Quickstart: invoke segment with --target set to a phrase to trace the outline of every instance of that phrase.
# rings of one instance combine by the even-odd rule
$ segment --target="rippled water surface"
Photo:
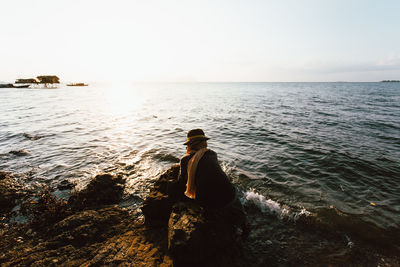
[[[329,220],[341,220],[340,216],[351,218],[350,222],[391,231],[400,227],[400,83],[194,83],[190,84],[135,84],[131,85],[99,84],[86,87],[61,87],[57,89],[0,89],[0,169],[23,175],[27,181],[56,185],[65,179],[82,185],[95,174],[104,171],[121,172],[129,179],[125,198],[139,200],[145,197],[154,178],[183,155],[186,132],[192,128],[203,128],[210,139],[209,146],[216,151],[225,170],[250,201],[256,201],[261,208],[291,210],[295,214],[317,213]],[[9,151],[27,150],[28,155],[14,155]]]

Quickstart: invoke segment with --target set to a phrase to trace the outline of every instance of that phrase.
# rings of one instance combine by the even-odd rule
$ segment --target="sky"
[[[378,81],[386,79],[400,79],[400,1],[396,0],[242,0],[217,0],[211,1],[173,0],[108,0],[2,0],[0,22],[0,81],[12,81],[17,78],[35,77],[39,75],[58,75],[63,82],[113,81],[196,82],[259,82]]]

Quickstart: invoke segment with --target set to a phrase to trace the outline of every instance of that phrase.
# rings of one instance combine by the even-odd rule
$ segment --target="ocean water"
[[[217,152],[222,166],[240,190],[244,204],[256,206],[248,211],[254,220],[273,215],[276,219],[296,222],[300,218],[315,218],[314,222],[343,233],[346,239],[353,235],[364,237],[369,240],[386,240],[398,235],[400,227],[400,83],[195,83],[111,84],[93,84],[88,87],[67,87],[60,85],[58,89],[0,89],[0,170],[13,172],[28,184],[45,184],[56,186],[65,179],[76,184],[78,188],[83,187],[94,174],[107,171],[121,174],[128,179],[123,206],[138,206],[149,190],[155,178],[184,154],[186,133],[190,128],[202,128],[210,138],[209,147]],[[25,150],[27,155],[17,155],[8,152]]]

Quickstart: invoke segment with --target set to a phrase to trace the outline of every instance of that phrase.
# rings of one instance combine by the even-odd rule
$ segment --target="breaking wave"
[[[291,219],[296,221],[302,216],[308,216],[312,214],[304,208],[299,211],[295,211],[289,207],[281,204],[271,199],[268,199],[264,196],[258,193],[253,190],[249,190],[244,194],[245,202],[253,204],[256,206],[264,213],[274,214],[283,219]]]

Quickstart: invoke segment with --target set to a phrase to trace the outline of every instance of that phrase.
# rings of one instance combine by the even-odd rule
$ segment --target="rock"
[[[236,237],[234,228],[229,226],[221,219],[216,218],[212,219],[208,218],[202,208],[194,202],[181,202],[174,205],[168,224],[168,248],[172,256],[176,262],[185,265],[185,264],[205,262],[214,262],[220,260],[219,258],[226,257],[226,252],[232,251],[236,244]]]
[[[65,200],[56,197],[52,193],[50,188],[43,188],[36,193],[36,199],[28,199],[21,203],[19,210],[20,214],[24,216],[29,221],[29,225],[32,229],[39,230],[43,227],[53,224],[63,219],[67,216],[71,214],[71,212],[67,206]]]
[[[145,199],[141,208],[144,215],[146,224],[155,229],[153,226],[168,226],[168,248],[175,262],[184,266],[193,263],[203,263],[208,266],[210,262],[220,261],[215,256],[218,251],[218,256],[226,260],[231,257],[226,257],[226,251],[233,251],[233,247],[237,244],[236,239],[235,230],[233,226],[221,217],[216,215],[212,216],[206,214],[203,209],[199,205],[192,201],[184,201],[183,203],[177,188],[173,186],[177,180],[179,171],[179,165],[173,165],[171,168],[161,175],[154,185],[146,199]]]
[[[166,194],[170,193],[168,192],[169,188],[169,185],[174,182],[178,179],[179,169],[179,164],[174,164],[165,172],[163,173],[157,181],[155,181],[154,186],[153,185],[155,191],[156,190],[162,193]]]
[[[119,176],[114,176],[110,174],[101,174],[94,177],[87,186],[86,188],[78,192],[72,194],[68,201],[68,205],[73,209],[84,209],[90,207],[95,207],[112,204],[118,203],[123,193],[124,185],[124,180]]]
[[[32,135],[28,133],[23,133],[23,136],[28,139],[34,141],[39,139],[43,137],[39,135]]]
[[[146,224],[153,225],[166,225],[168,222],[171,213],[172,207],[175,201],[174,196],[168,193],[170,187],[177,179],[179,171],[179,165],[175,164],[163,174],[160,177],[154,184],[152,189],[147,197],[144,201],[141,209],[145,217]]]
[[[231,228],[224,223],[206,215],[201,207],[192,202],[174,204],[176,200],[172,187],[178,176],[179,166],[175,165],[163,174],[154,184],[152,191],[143,208],[146,221],[155,222],[161,217],[164,223],[162,227],[152,227],[147,224],[143,224],[143,219],[129,210],[109,205],[118,203],[123,192],[124,181],[121,177],[108,174],[98,175],[91,180],[87,187],[80,191],[72,194],[68,202],[68,206],[60,200],[55,199],[47,193],[27,207],[38,207],[37,211],[50,220],[43,220],[39,228],[32,228],[30,224],[19,226],[15,225],[0,230],[0,251],[7,251],[4,255],[0,255],[0,266],[53,266],[58,265],[77,266],[185,266],[189,264],[199,266],[235,266],[235,258],[231,255],[238,251],[233,248],[235,236]],[[9,174],[0,173],[0,184],[4,181],[9,180]],[[65,210],[59,217],[60,212],[54,209],[61,205]],[[47,205],[41,206],[42,202]]]
[[[10,174],[6,172],[0,171],[0,180],[2,180],[8,178],[9,178]]]
[[[58,184],[57,189],[62,190],[60,191],[65,190],[70,190],[74,188],[75,186],[74,184],[67,180],[62,180],[64,181],[61,181],[59,185]]]
[[[116,207],[109,207],[99,209],[78,211],[55,224],[42,228],[41,232],[35,237],[25,237],[22,242],[15,241],[20,237],[17,230],[9,231],[0,237],[0,251],[5,253],[0,253],[0,266],[53,266],[57,265],[72,266],[172,266],[172,261],[167,254],[167,233],[165,228],[149,229],[136,221],[136,216],[131,215],[129,211]],[[25,227],[24,232],[28,231]]]
[[[172,208],[173,202],[167,195],[156,191],[151,192],[143,203],[141,209],[145,217],[146,224],[153,225],[166,225],[168,221]]]
[[[127,212],[115,207],[107,208],[98,211],[94,210],[89,210],[76,213],[55,224],[50,231],[54,237],[52,241],[58,244],[71,244],[75,246],[82,246],[87,243],[99,242],[105,239],[104,231],[106,230],[110,231],[109,227],[113,225],[118,225],[127,216]]]
[[[20,150],[13,150],[8,153],[18,156],[24,156],[29,155],[28,151],[24,150],[25,149]]]
[[[16,181],[16,180],[12,175],[6,172],[0,172],[0,213],[11,211],[12,208],[16,205],[17,201],[21,199],[25,194],[22,189],[24,188]]]

